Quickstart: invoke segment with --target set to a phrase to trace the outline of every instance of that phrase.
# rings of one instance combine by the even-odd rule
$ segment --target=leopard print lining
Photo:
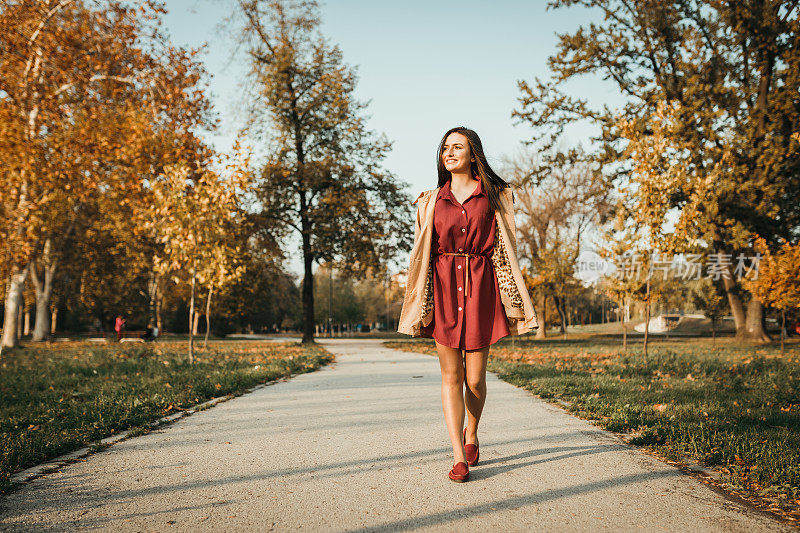
[[[523,301],[514,279],[507,250],[499,226],[496,226],[495,243],[494,249],[492,255],[492,261],[494,265],[499,287],[511,300],[512,307],[519,308],[523,308]]]
[[[498,282],[499,288],[510,298],[512,307],[523,309],[523,304],[522,298],[513,276],[507,249],[500,230],[496,225],[495,244],[491,258]],[[423,304],[420,313],[420,321],[422,321],[429,313],[433,311],[434,302],[433,293],[433,255],[427,269],[427,279],[423,291],[422,300]]]
[[[427,277],[425,287],[424,285],[422,300],[423,304],[421,308],[420,317],[421,322],[433,309],[434,302],[433,295],[433,266],[432,262],[433,256],[431,256],[431,260],[428,265],[427,272]]]

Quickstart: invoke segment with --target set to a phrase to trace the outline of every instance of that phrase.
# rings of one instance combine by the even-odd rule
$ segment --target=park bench
[[[119,342],[144,342],[144,339],[141,338],[145,331],[141,330],[135,330],[129,331],[125,330],[127,331],[123,331]]]
[[[147,332],[146,330],[130,330],[132,331],[124,330],[120,339],[120,342],[145,342],[146,339],[144,337]]]

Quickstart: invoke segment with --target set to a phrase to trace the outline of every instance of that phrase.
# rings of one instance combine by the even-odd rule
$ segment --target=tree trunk
[[[11,272],[4,311],[4,323],[2,339],[0,343],[0,354],[3,347],[15,347],[18,343],[19,338],[17,329],[20,315],[20,306],[23,299],[24,284],[30,269],[30,261],[22,270],[15,264],[11,266]],[[37,84],[32,86],[25,83],[25,91],[32,89],[30,100],[33,104],[30,109],[25,110],[27,122],[25,130],[26,141],[33,142],[37,132],[37,120],[39,113],[40,92]],[[42,45],[36,44],[33,53],[30,75],[27,80],[37,80],[40,76],[43,60]],[[17,205],[21,209],[29,200],[28,196],[29,184],[23,170]],[[25,232],[25,225],[17,223],[14,230],[21,238]]]
[[[645,306],[645,327],[644,332],[643,353],[645,361],[647,361],[648,353],[648,339],[649,331],[650,309],[651,305],[650,298],[650,276],[648,275],[646,287]]]
[[[295,98],[291,110],[294,133],[294,153],[297,163],[297,171],[296,176],[299,187],[298,193],[301,237],[304,266],[304,275],[302,293],[303,317],[303,332],[302,343],[314,343],[314,328],[315,322],[312,267],[314,258],[312,253],[311,236],[313,229],[313,222],[309,220],[308,203],[306,192],[304,167],[305,159],[305,151],[304,146],[305,134],[303,133]],[[295,95],[291,80],[288,85],[289,92]]]
[[[194,307],[196,278],[196,268],[193,263],[192,270],[191,290],[189,316],[189,361],[192,365],[194,362],[193,327],[193,320],[195,311]]]
[[[766,135],[766,128],[769,112],[769,95],[771,88],[771,83],[774,73],[776,55],[774,50],[769,47],[763,47],[758,49],[760,55],[759,66],[759,84],[754,113],[756,120],[756,127],[753,132],[753,150],[759,154],[762,150],[761,144]],[[743,336],[748,339],[760,342],[768,342],[772,340],[763,328],[763,307],[761,302],[753,295],[748,303],[744,335],[740,335],[740,331],[737,326],[737,337]],[[757,159],[755,163],[755,173],[761,183],[766,183],[765,177],[770,170]],[[772,15],[767,15],[770,11],[765,9],[763,13],[773,19]]]
[[[162,308],[163,294],[160,288],[157,290],[156,311],[156,322],[158,329],[160,337],[164,332],[162,316]]]
[[[206,319],[206,328],[204,340],[204,350],[207,349],[209,333],[210,331],[210,308],[213,289],[210,287],[208,292],[205,315]]]
[[[560,322],[560,332],[566,339],[566,319],[565,312],[563,308],[564,304],[563,300],[554,294],[553,299],[556,309],[559,314]]]
[[[535,339],[546,339],[546,310],[547,296],[544,294],[540,294],[538,300],[538,305],[541,310],[539,320],[539,327],[536,332]]]
[[[781,310],[781,334],[780,338],[781,342],[781,356],[783,357],[785,354],[784,347],[786,330],[785,329],[785,310]]]
[[[770,342],[771,338],[764,329],[763,324],[763,306],[759,300],[753,296],[748,303],[746,322],[746,330],[744,337],[750,340],[761,342]]]
[[[24,306],[22,335],[27,337],[30,333],[30,309],[28,305]]]
[[[192,318],[192,333],[194,336],[198,336],[199,326],[200,313],[198,309],[195,309]]]
[[[627,309],[625,304],[625,300],[624,298],[619,301],[620,312],[620,316],[623,329],[623,350],[626,355],[627,353],[627,332],[626,311]]]
[[[30,271],[31,279],[34,285],[36,300],[36,314],[35,325],[32,340],[36,342],[40,342],[45,340],[48,334],[48,328],[52,329],[52,322],[49,315],[54,279],[57,266],[57,261],[53,256],[51,238],[46,238],[42,258],[42,278],[40,278],[35,261],[31,263]]]
[[[742,336],[746,330],[745,315],[743,304],[740,295],[739,283],[734,278],[730,265],[726,269],[726,275],[722,274],[721,279],[728,301],[734,321],[737,337]],[[715,253],[724,254],[728,254],[731,252],[725,248],[718,229],[715,227],[712,232],[713,247]]]
[[[21,340],[23,336],[23,323],[24,317],[25,303],[24,286],[22,287],[23,293],[21,296],[20,301],[17,312],[17,321],[16,325],[17,333],[17,338]]]
[[[158,315],[158,305],[159,287],[161,276],[152,267],[148,275],[147,289],[148,301],[148,322],[152,325],[157,325],[157,326],[161,332]]]
[[[739,288],[737,283],[731,278],[725,278],[723,275],[722,280],[723,284],[734,321],[737,336],[743,336],[746,329],[746,324],[744,308],[742,301],[739,295]]]
[[[29,272],[29,264],[24,269],[20,270],[15,268],[10,277],[8,284],[8,290],[4,309],[5,309],[3,326],[2,347],[14,348],[18,345],[18,338],[17,331],[20,308],[23,296],[24,285]]]
[[[36,296],[36,315],[32,341],[37,342],[44,341],[46,338],[52,325],[52,318],[50,315],[50,296],[52,292],[52,282],[48,288],[46,279],[45,284],[44,293],[40,294],[38,290]]]
[[[55,303],[54,301],[52,309],[51,316],[50,334],[55,335],[57,327],[58,306],[56,301]]]
[[[303,227],[304,231],[302,238],[303,242],[304,268],[304,275],[302,292],[303,310],[303,332],[302,343],[314,343],[314,310],[313,287],[313,272],[312,274],[313,259],[311,254],[310,237],[305,231],[306,227],[304,223]]]

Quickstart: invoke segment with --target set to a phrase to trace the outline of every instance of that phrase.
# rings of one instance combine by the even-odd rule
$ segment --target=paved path
[[[0,502],[0,530],[224,531],[318,530],[333,531],[494,531],[795,531],[767,517],[726,499],[707,486],[577,418],[489,375],[488,398],[481,425],[481,464],[471,470],[471,481],[459,484],[449,481],[450,449],[441,411],[438,361],[431,356],[389,350],[374,340],[330,339],[322,342],[337,355],[338,362],[317,372],[300,375],[182,419],[153,433],[130,439],[30,483]]]

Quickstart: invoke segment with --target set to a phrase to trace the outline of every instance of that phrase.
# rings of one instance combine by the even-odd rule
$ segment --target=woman
[[[445,133],[439,146],[437,157],[438,188],[420,193],[415,228],[415,243],[412,250],[404,301],[398,332],[435,339],[442,375],[442,402],[445,419],[453,448],[454,464],[448,475],[452,481],[467,481],[469,476],[468,466],[475,466],[479,458],[478,425],[486,397],[486,367],[490,345],[509,335],[520,335],[539,326],[516,257],[516,230],[513,214],[513,196],[509,185],[492,170],[485,157],[480,139],[474,131],[464,127],[456,127]],[[462,433],[466,408],[467,424]]]

